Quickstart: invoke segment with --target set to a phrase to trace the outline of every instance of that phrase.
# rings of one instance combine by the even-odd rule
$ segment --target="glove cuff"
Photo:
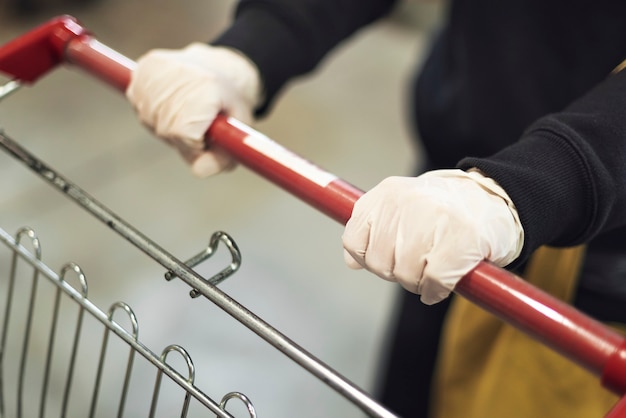
[[[511,257],[507,264],[516,259],[521,253],[524,242],[524,230],[520,220],[518,212],[513,202],[504,189],[494,180],[486,176],[477,168],[470,168],[467,172],[461,171],[465,176],[478,184],[484,189],[490,193],[499,197],[505,202],[508,207],[514,221],[515,235],[517,239],[515,247]]]
[[[195,41],[184,48],[185,53],[192,59],[205,68],[219,71],[224,77],[230,81],[236,90],[251,108],[257,107],[263,101],[263,89],[259,70],[253,62],[241,52],[231,47],[219,46],[213,46]]]
[[[500,266],[506,266],[518,258],[521,253],[524,242],[524,231],[516,208],[513,202],[504,189],[493,179],[484,175],[481,171],[475,168],[471,168],[466,171],[459,169],[446,169],[430,171],[421,176],[427,176],[458,179],[460,181],[471,181],[497,200],[499,198],[506,206],[511,216],[510,221],[507,225],[511,227],[507,232],[506,236],[513,237],[500,257],[492,260]]]

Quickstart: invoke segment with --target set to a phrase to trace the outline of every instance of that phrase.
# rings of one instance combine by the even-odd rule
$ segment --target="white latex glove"
[[[505,266],[517,258],[523,246],[524,234],[516,209],[505,191],[494,181],[475,171],[467,172],[456,170],[433,170],[417,177],[389,177],[361,197],[356,203],[343,235],[346,263],[353,268],[364,268],[389,281],[397,281],[407,290],[421,295],[421,301],[426,304],[434,304],[448,297],[458,281],[481,261],[487,259],[500,266]]]
[[[247,124],[251,123],[253,110],[260,99],[261,91],[260,75],[254,64],[241,54],[229,48],[215,47],[200,43],[193,43],[184,48],[173,50],[157,49],[150,51],[139,59],[126,92],[126,96],[135,109],[141,121],[158,136],[177,148],[185,159],[191,165],[193,174],[199,177],[206,177],[235,166],[234,160],[221,150],[206,150],[204,142],[205,133],[218,114],[222,112]]]

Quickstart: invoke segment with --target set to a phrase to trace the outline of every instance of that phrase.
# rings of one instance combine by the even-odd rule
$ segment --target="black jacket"
[[[603,289],[602,280],[593,280],[587,291],[614,296],[616,287],[623,291],[616,304],[621,312],[621,303],[626,297],[626,71],[613,76],[609,74],[626,56],[626,2],[619,0],[512,0],[506,1],[452,0],[446,20],[414,85],[412,115],[431,168],[459,167],[464,168],[477,167],[502,185],[517,207],[525,232],[525,243],[520,262],[540,245],[568,246],[589,242],[589,255],[610,253],[625,259],[622,265],[618,261],[608,275],[613,282]],[[386,0],[244,0],[238,6],[233,25],[213,43],[240,49],[258,65],[264,82],[266,102],[257,110],[261,116],[289,80],[312,70],[333,47],[362,27],[388,13],[396,2]],[[626,319],[626,312],[607,314],[607,309],[587,308],[600,319]]]

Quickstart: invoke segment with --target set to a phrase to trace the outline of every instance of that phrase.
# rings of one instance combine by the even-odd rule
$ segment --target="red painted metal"
[[[626,396],[621,398],[619,402],[611,409],[607,415],[605,415],[605,418],[626,418]]]
[[[52,69],[65,62],[65,48],[70,40],[86,36],[90,33],[71,16],[61,16],[51,20],[27,33],[2,46],[0,50],[0,71],[25,83],[32,83]]]
[[[221,116],[211,126],[208,133],[208,139],[212,144],[220,147],[236,157],[239,162],[286,190],[338,222],[345,224],[350,217],[354,203],[363,193],[360,189],[326,172],[308,161],[285,149],[260,133],[232,119]],[[318,181],[312,181],[318,176]]]
[[[580,365],[596,375],[609,373],[613,384],[607,388],[621,394],[626,392],[626,374],[612,373],[626,366],[626,359],[617,355],[624,343],[624,339],[620,334],[534,286],[521,278],[490,263],[484,261],[458,283],[455,291],[482,308],[489,311]]]
[[[626,341],[620,334],[510,273],[487,262],[482,262],[458,283],[454,291],[555,350],[592,373],[601,377],[602,384],[608,389],[622,396],[626,391]],[[220,115],[206,134],[211,146],[218,146],[229,152],[241,163],[344,225],[350,217],[353,205],[364,192],[292,153],[261,134],[235,120]],[[70,17],[61,17],[9,44],[9,51],[0,48],[0,70],[26,81],[31,81],[62,61],[58,56],[59,51],[65,50],[65,60],[76,65],[123,92],[129,82],[134,62],[96,41]],[[48,56],[37,65],[38,70],[29,70],[18,60],[25,59],[30,63],[35,58],[29,54],[46,54],[45,47],[49,47]],[[626,401],[621,401],[612,412],[612,417],[624,416]],[[41,39],[46,30],[52,39],[47,41]],[[28,53],[19,51],[20,44],[27,47]],[[8,57],[9,66],[1,62]],[[64,48],[60,40],[66,41]]]
[[[621,394],[626,394],[625,378],[626,374],[626,340],[623,340],[618,350],[612,353],[605,364],[602,376],[602,382],[603,386],[610,389],[616,393]]]
[[[131,72],[135,65],[134,61],[102,44],[91,36],[82,36],[70,40],[66,45],[65,57],[67,62],[73,64],[82,69],[113,87],[123,92],[129,84]]]

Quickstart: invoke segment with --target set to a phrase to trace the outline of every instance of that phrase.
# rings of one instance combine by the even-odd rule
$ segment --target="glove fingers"
[[[418,224],[411,227],[408,226],[398,231],[398,241],[396,248],[394,274],[398,282],[407,290],[413,293],[418,293],[418,288],[423,278],[425,268],[428,262],[433,243],[432,236],[428,234]]]
[[[441,224],[435,231],[433,237],[433,246],[428,256],[429,262],[425,265],[417,293],[421,294],[421,301],[426,304],[433,304],[447,298],[460,278],[466,274],[484,259],[489,247],[488,243],[480,237],[479,231],[466,230],[462,232],[457,228],[450,227],[449,221],[454,225],[459,224],[461,220],[450,221],[445,217],[440,220]],[[464,218],[465,214],[456,214],[452,218]],[[448,245],[439,245],[445,241]]]
[[[364,257],[365,262],[367,265],[367,269],[382,278],[389,281],[398,281],[395,275],[396,259],[396,244],[397,218],[389,218],[389,222],[382,225],[378,223],[374,223],[370,226],[369,239]]]
[[[420,294],[422,303],[429,305],[435,304],[448,297],[453,290],[458,280],[478,265],[483,260],[478,253],[474,254],[459,254],[455,257],[440,257],[434,253],[431,258],[436,261],[431,263],[426,263],[421,281],[416,293]]]
[[[344,261],[347,265],[350,268],[355,270],[362,269],[363,269],[363,266],[357,262],[353,256],[346,250],[344,248]]]
[[[191,167],[193,175],[199,178],[205,178],[226,170],[231,170],[236,166],[236,162],[225,152],[219,149],[215,149],[207,152],[203,152],[194,159],[191,164]]]
[[[176,148],[187,162],[192,165],[192,173],[199,177],[206,177],[234,167],[235,163],[227,154],[219,150],[205,151],[204,137],[207,131],[219,112],[223,112],[247,124],[253,120],[252,109],[258,98],[259,83],[253,65],[238,53],[222,48],[214,48],[198,43],[181,50],[152,50],[138,60],[136,69],[131,73],[131,82],[126,92],[127,97],[134,107],[142,123],[157,136]]]
[[[158,109],[164,98],[169,96],[176,88],[168,79],[171,73],[170,69],[172,65],[168,63],[168,59],[169,52],[165,50],[153,50],[141,57],[137,62],[137,66],[131,74],[131,79],[126,92],[127,97],[137,112],[139,119],[145,124],[150,127],[154,127],[157,120]],[[161,68],[163,71],[153,71],[152,68]]]
[[[393,216],[387,217],[388,221],[383,225],[372,222],[372,218],[382,218],[377,212],[386,208],[374,204],[379,200],[375,192],[361,197],[354,206],[352,215],[346,225],[342,239],[344,248],[358,264],[386,280],[395,281],[393,273],[394,265],[394,253],[395,249],[393,235],[397,225],[397,217]]]
[[[366,268],[365,257],[369,241],[369,235],[370,229],[368,221],[367,214],[360,210],[362,198],[355,203],[352,215],[346,224],[342,238],[343,246],[346,252],[351,256],[353,260],[361,266]],[[349,265],[354,265],[351,261]]]

